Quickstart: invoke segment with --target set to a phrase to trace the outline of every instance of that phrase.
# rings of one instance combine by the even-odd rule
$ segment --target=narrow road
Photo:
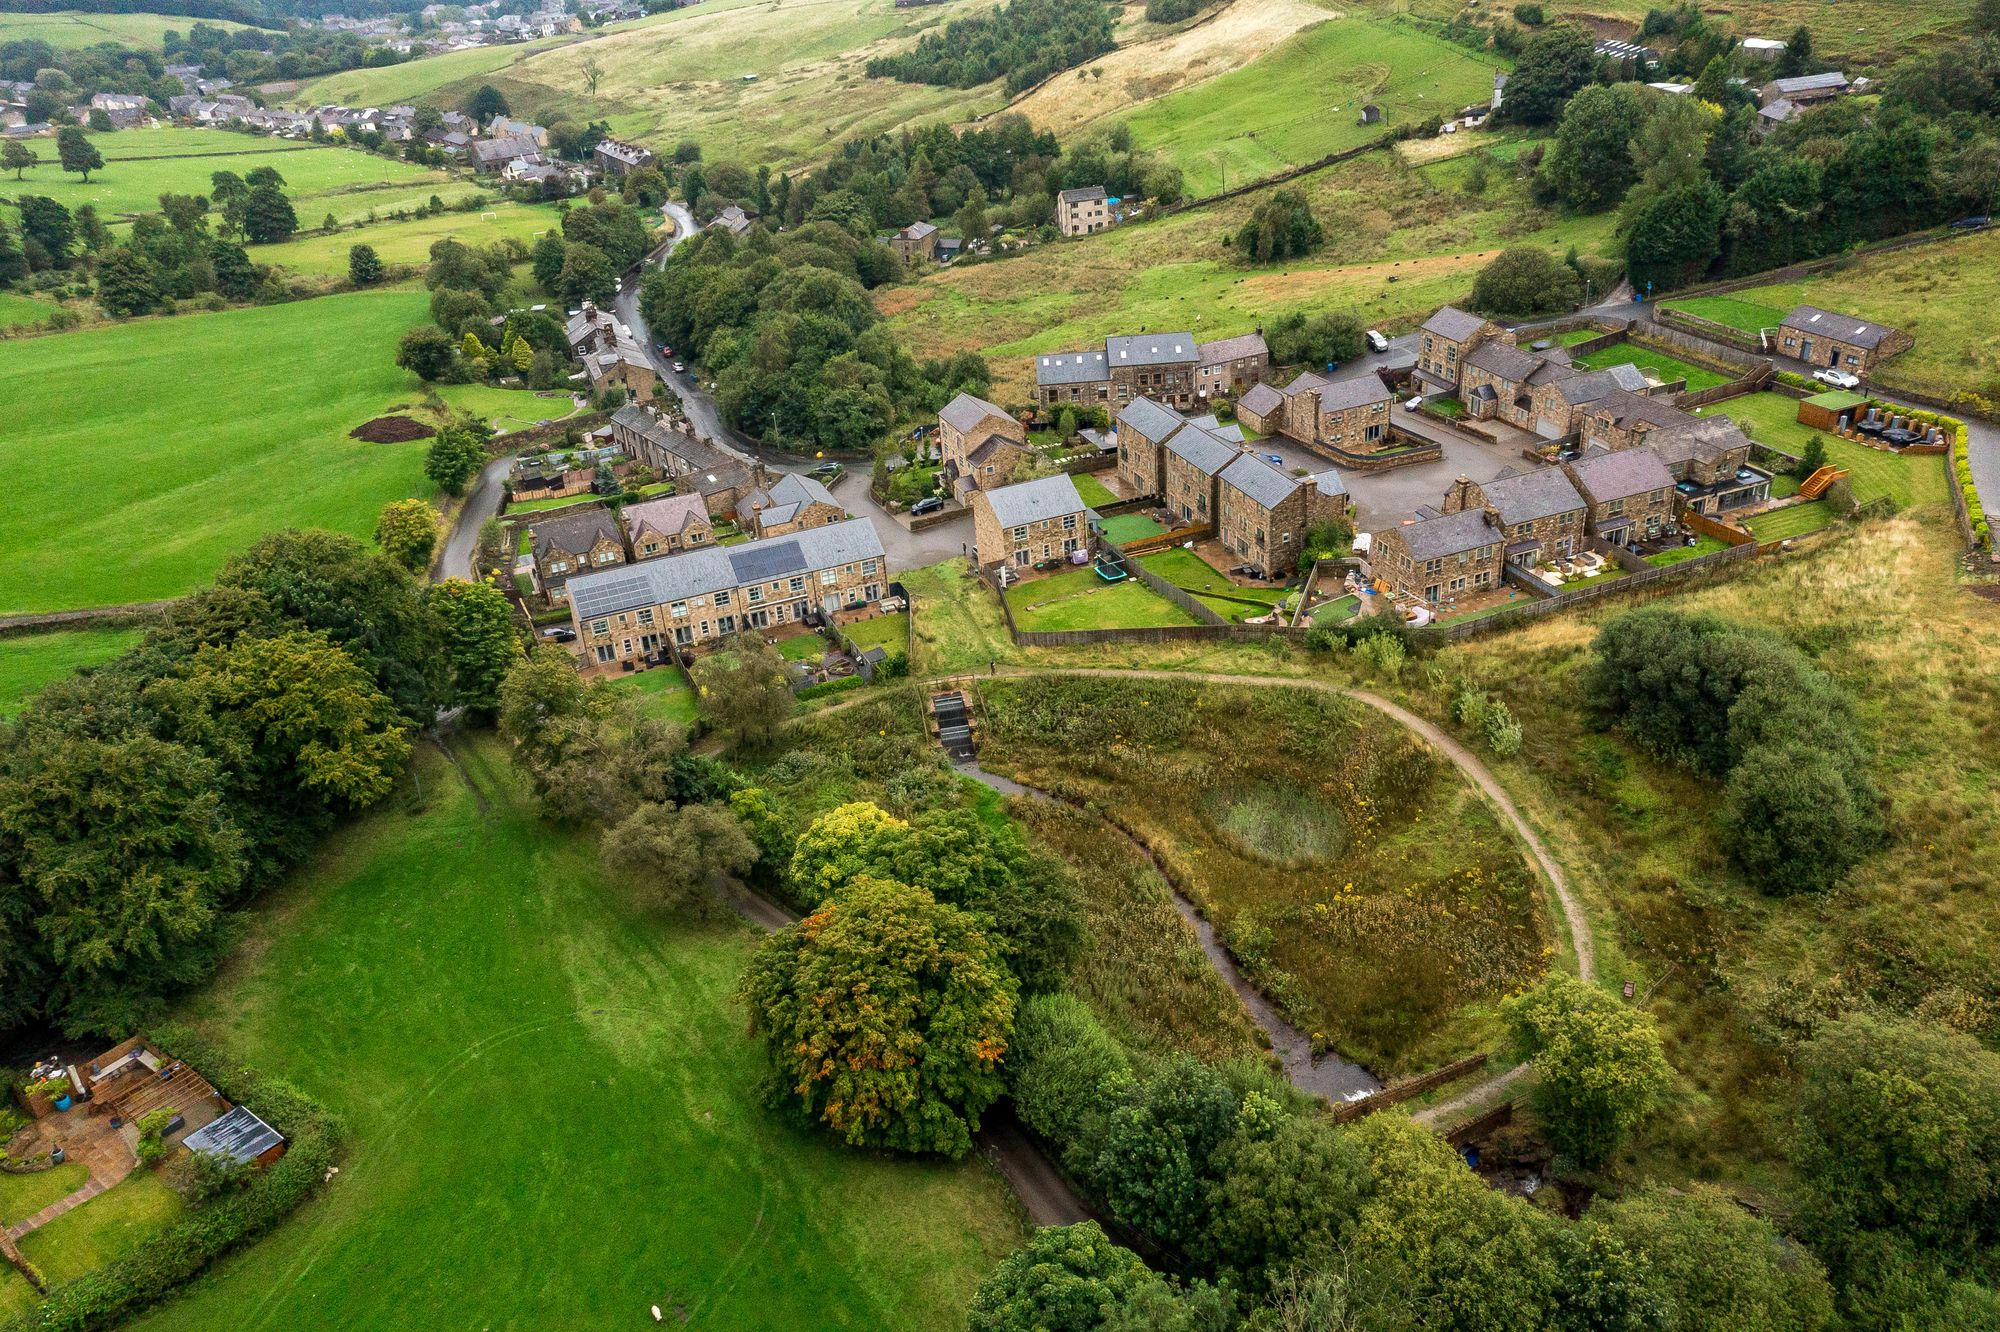
[[[493,459],[482,468],[459,510],[432,569],[432,582],[449,578],[475,579],[474,560],[480,529],[488,519],[497,516],[505,491],[505,483],[512,461],[511,456]]]

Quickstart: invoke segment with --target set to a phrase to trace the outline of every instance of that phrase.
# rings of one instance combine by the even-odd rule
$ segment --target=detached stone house
[[[1206,399],[1239,394],[1251,387],[1262,383],[1269,369],[1269,351],[1261,331],[1199,345],[1195,379],[1197,397]]]
[[[1458,393],[1463,362],[1482,342],[1502,336],[1503,332],[1498,326],[1474,314],[1448,306],[1442,308],[1420,327],[1415,374],[1418,388],[1424,392]]]
[[[713,528],[702,497],[696,493],[663,497],[625,506],[620,516],[633,560],[638,561],[675,554],[714,544]]]
[[[1454,513],[1419,517],[1415,521],[1374,533],[1371,557],[1372,574],[1399,596],[1434,605],[1453,597],[1491,590],[1502,582],[1504,534],[1495,526],[1484,508],[1473,507]]]
[[[1444,498],[1443,510],[1446,515],[1481,508],[1505,538],[1504,557],[1507,562],[1529,569],[1548,561],[1566,558],[1582,548],[1585,529],[1586,503],[1566,474],[1557,468],[1521,472],[1505,469],[1491,481],[1481,484],[1459,476]]]
[[[868,519],[856,519],[729,547],[715,546],[638,564],[627,571],[584,575],[570,585],[571,616],[585,659],[603,665],[643,657],[668,646],[691,647],[712,643],[736,634],[797,622],[879,600],[888,581],[882,542]]]
[[[1343,481],[1333,469],[1307,478],[1291,476],[1252,454],[1242,452],[1218,474],[1217,535],[1227,550],[1258,571],[1260,576],[1273,579],[1288,576],[1296,567],[1306,531],[1316,524],[1351,512]]]
[[[1688,425],[1671,430],[1653,432],[1646,441],[1675,480],[1676,514],[1692,512],[1711,517],[1768,499],[1772,476],[1748,463],[1753,442],[1726,416],[1693,418]]]
[[[1786,314],[1779,328],[1779,348],[1784,354],[1817,367],[1834,367],[1865,376],[1879,363],[1915,345],[1911,335],[1885,325],[1803,304]]]
[[[1389,445],[1392,395],[1379,378],[1371,374],[1331,382],[1316,373],[1305,372],[1281,389],[1262,384],[1246,392],[1237,404],[1236,415],[1243,424],[1262,433],[1277,433],[1317,451],[1351,455],[1374,453]]]
[[[1097,232],[1113,225],[1104,186],[1092,186],[1061,191],[1057,197],[1056,220],[1059,232],[1066,238]]]
[[[1661,537],[1673,528],[1675,481],[1665,466],[1651,449],[1643,446],[1614,452],[1595,452],[1562,465],[1587,505],[1586,524],[1590,532],[1613,545]]]
[[[1281,433],[1284,422],[1285,395],[1282,391],[1268,383],[1261,383],[1246,390],[1236,403],[1235,415],[1239,422],[1260,434]]]
[[[758,537],[769,537],[828,525],[846,519],[846,511],[821,482],[809,476],[787,474],[767,489],[754,489],[741,507],[749,510]]]
[[[899,231],[890,239],[890,246],[906,265],[920,262],[936,262],[938,255],[939,235],[938,228],[926,221],[917,221]]]
[[[1004,485],[1021,463],[1032,456],[1024,425],[1005,409],[989,401],[967,393],[960,393],[939,412],[940,457],[944,474],[955,498],[965,502],[973,491]]]
[[[1242,454],[1235,445],[1190,422],[1164,440],[1161,451],[1161,493],[1164,504],[1184,523],[1213,524],[1217,521],[1219,474]]]
[[[756,220],[757,214],[736,205],[731,205],[724,208],[707,224],[710,229],[721,229],[736,237],[742,237],[751,230]]]
[[[563,601],[569,581],[578,575],[627,563],[626,554],[618,523],[607,510],[592,510],[581,514],[559,517],[530,525],[531,551],[541,589],[551,602]]]
[[[501,171],[516,161],[539,161],[542,156],[542,147],[527,135],[507,135],[474,141],[470,147],[471,162],[477,172],[486,173]]]
[[[1090,512],[1067,473],[972,494],[975,529],[975,561],[983,570],[1008,565],[1019,567],[1068,556],[1079,549],[1088,549]]]

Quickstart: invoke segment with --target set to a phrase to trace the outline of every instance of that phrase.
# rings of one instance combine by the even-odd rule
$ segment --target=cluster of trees
[[[714,378],[719,407],[731,426],[791,447],[866,451],[903,416],[933,412],[960,391],[985,392],[991,372],[977,353],[963,352],[946,361],[918,362],[880,320],[867,291],[901,276],[901,264],[888,247],[873,239],[871,225],[851,194],[824,197],[802,224],[776,236],[760,225],[740,240],[718,228],[679,244],[664,269],[645,275],[640,301],[648,326],[669,344],[692,351]]]
[[[850,140],[824,165],[801,177],[770,180],[761,168],[748,198],[739,194],[731,200],[792,225],[800,224],[825,199],[836,194],[854,196],[876,230],[896,230],[918,220],[952,219],[955,229],[968,240],[984,238],[991,223],[1023,227],[1043,226],[1053,219],[1053,172],[1062,152],[1053,133],[1037,133],[1023,116],[1008,114],[980,127],[956,131],[942,121],[876,138]],[[725,182],[709,173],[704,188],[718,193]]]
[[[1649,751],[1726,781],[1725,842],[1732,857],[1758,887],[1775,895],[1825,891],[1884,839],[1883,800],[1869,773],[1866,747],[1846,694],[1798,648],[1774,632],[1659,606],[1627,612],[1609,623],[1597,638],[1586,688],[1591,707]]]
[[[1365,330],[1359,318],[1346,312],[1328,311],[1308,316],[1300,312],[1283,314],[1270,321],[1264,331],[1272,365],[1302,365],[1313,367],[1350,360],[1362,354]]]
[[[1057,73],[1083,63],[1115,48],[1115,11],[1110,5],[1094,2],[1065,4],[1063,0],[1012,0],[996,13],[950,20],[941,32],[926,34],[909,52],[870,59],[865,71],[871,77],[963,88],[974,87],[1002,77],[1010,94],[1021,91]]]
[[[204,78],[227,78],[239,84],[308,79],[352,69],[386,67],[402,63],[412,56],[377,43],[367,42],[355,34],[314,27],[294,27],[279,31],[253,27],[231,30],[196,21],[185,35],[171,29],[163,34],[164,63],[198,65]]]
[[[1617,282],[1622,267],[1614,261],[1580,255],[1573,246],[1560,262],[1546,251],[1534,246],[1510,247],[1486,265],[1475,280],[1469,303],[1478,311],[1506,318],[1525,318],[1567,310],[1606,297]]]
[[[338,820],[387,796],[409,756],[412,738],[444,706],[492,707],[496,655],[517,653],[509,606],[492,588],[423,588],[400,563],[338,533],[290,531],[266,537],[224,566],[213,585],[179,602],[140,645],[110,663],[45,688],[7,730],[0,752],[0,1025],[43,1019],[72,1034],[129,1032],[169,994],[208,975],[233,936],[232,914],[246,898],[310,852]]]
[[[1303,195],[1296,190],[1280,189],[1262,200],[1234,238],[1235,247],[1251,262],[1265,262],[1303,256],[1323,243],[1324,233]]]
[[[1179,22],[1192,17],[1204,7],[1205,0],[1148,0],[1144,11],[1149,22],[1165,24]]]

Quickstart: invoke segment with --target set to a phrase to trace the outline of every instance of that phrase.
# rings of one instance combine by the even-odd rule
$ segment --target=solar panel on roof
[[[740,583],[756,583],[769,581],[777,577],[802,571],[807,567],[802,550],[797,541],[787,541],[760,549],[754,548],[729,553],[731,567]]]
[[[579,614],[586,617],[596,614],[603,610],[615,610],[650,602],[649,581],[644,575],[592,583],[586,587],[572,586],[571,595]]]

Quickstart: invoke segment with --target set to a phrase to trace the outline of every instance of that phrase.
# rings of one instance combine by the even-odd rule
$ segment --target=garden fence
[[[1135,559],[1127,559],[1126,564],[1127,571],[1135,576],[1151,590],[1174,604],[1204,625],[1227,625],[1229,621],[1204,603],[1144,566]]]

